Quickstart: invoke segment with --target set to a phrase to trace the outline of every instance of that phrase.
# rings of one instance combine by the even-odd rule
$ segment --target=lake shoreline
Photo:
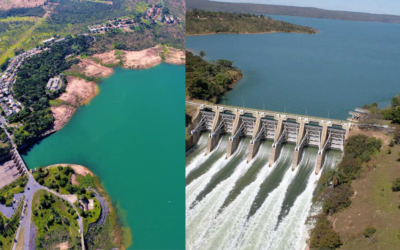
[[[197,36],[214,35],[223,34],[246,35],[250,35],[267,34],[281,33],[294,34],[305,34],[314,35],[318,33],[319,31],[320,30],[316,30],[316,33],[313,34],[300,32],[286,32],[278,31],[260,32],[251,33],[243,32],[238,33],[236,32],[218,32],[206,33],[202,33],[186,34],[187,37],[192,36]]]
[[[88,58],[81,59],[81,61],[77,66],[79,72],[91,77],[99,77],[102,79],[106,78],[114,74],[114,68],[133,69],[139,70],[152,68],[162,63],[177,65],[185,65],[185,51],[167,47],[168,52],[164,60],[160,54],[163,50],[162,46],[158,45],[154,47],[139,51],[125,51],[127,59],[127,63],[121,66],[117,65],[118,64],[115,50],[103,53],[93,55],[92,57],[101,61],[101,63],[97,62],[92,59]],[[66,92],[58,98],[68,103],[67,105],[61,105],[57,107],[51,107],[55,121],[53,129],[56,132],[63,128],[74,114],[78,107],[89,104],[92,99],[99,93],[99,85],[92,81],[89,82],[74,76],[68,76],[69,78]],[[111,66],[106,66],[102,63],[104,61]],[[138,61],[137,56],[144,56]],[[72,81],[74,86],[70,86]],[[80,87],[84,85],[84,89]]]

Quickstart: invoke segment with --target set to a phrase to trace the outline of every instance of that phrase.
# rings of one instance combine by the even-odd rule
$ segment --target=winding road
[[[28,182],[24,190],[25,198],[23,211],[27,208],[27,213],[25,217],[22,215],[25,213],[22,213],[18,229],[15,237],[13,246],[12,250],[15,250],[18,243],[17,241],[21,230],[21,228],[25,228],[24,246],[24,250],[29,250],[30,240],[30,234],[32,211],[32,199],[35,192],[42,189],[47,191],[67,201],[75,210],[78,216],[77,220],[79,225],[81,235],[81,239],[82,249],[85,250],[84,242],[84,238],[83,234],[84,230],[83,224],[83,220],[74,204],[70,202],[70,201],[66,199],[60,194],[43,186],[36,182],[34,178],[30,172],[29,172],[17,150],[17,148],[13,141],[11,136],[5,128],[4,125],[5,119],[1,115],[0,119],[1,123],[0,127],[4,130],[10,141],[22,164],[25,169],[28,176]]]

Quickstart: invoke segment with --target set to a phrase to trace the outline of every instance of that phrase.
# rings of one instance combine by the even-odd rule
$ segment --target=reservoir
[[[235,66],[242,70],[244,77],[219,102],[223,104],[256,108],[307,115],[340,119],[344,120],[353,109],[376,101],[382,109],[390,103],[390,99],[400,92],[399,84],[400,74],[400,48],[398,44],[400,37],[400,24],[361,22],[280,16],[271,16],[272,18],[300,25],[308,26],[320,30],[316,35],[276,33],[270,34],[225,34],[198,36],[190,36],[186,38],[186,47],[196,53],[204,50],[207,60],[225,59],[233,61]]]
[[[128,249],[184,249],[185,231],[185,183],[183,167],[185,163],[183,154],[185,150],[184,137],[185,122],[184,118],[185,80],[185,66],[161,64],[153,68],[139,71],[116,68],[114,74],[99,83],[100,92],[88,105],[80,107],[63,129],[43,140],[24,153],[23,158],[29,168],[59,163],[71,163],[86,166],[98,176],[117,208],[124,227],[129,228],[132,236],[132,244]]]

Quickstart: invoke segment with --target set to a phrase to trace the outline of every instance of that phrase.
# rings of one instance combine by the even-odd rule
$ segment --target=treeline
[[[186,16],[186,34],[201,34],[224,33],[262,33],[275,32],[298,33],[314,34],[318,31],[309,27],[297,25],[282,21],[278,21],[266,16],[262,15],[245,14],[222,12],[209,12],[207,11],[195,9],[191,11],[187,11]]]
[[[13,16],[17,16],[21,17],[28,16],[36,16],[41,17],[47,12],[42,8],[44,7],[38,6],[40,7],[26,8],[15,8],[4,11],[0,11],[0,18],[5,18]]]
[[[161,26],[157,24],[145,24],[135,28],[135,32],[124,32],[118,29],[109,30],[105,35],[100,34],[95,36],[96,40],[92,47],[96,53],[101,53],[115,49],[134,51],[141,50],[156,46],[158,44],[166,44],[169,46],[180,49],[184,49],[185,45],[185,30],[172,26],[165,25]]]
[[[363,107],[364,109],[368,109],[371,113],[370,117],[373,119],[381,119],[390,120],[395,124],[400,124],[400,94],[398,94],[398,95],[393,98],[392,98],[390,106],[385,108],[386,109],[381,109],[379,108],[377,103],[374,103],[370,105],[364,105]]]
[[[207,62],[200,56],[195,55],[191,52],[186,51],[186,88],[188,96],[191,98],[206,100],[214,102],[227,91],[230,85],[242,77],[242,72],[234,66],[232,62],[227,60],[218,60],[217,62],[213,61]],[[204,56],[204,52],[199,53]]]
[[[52,0],[52,2],[56,2],[60,4],[55,7],[53,14],[52,12],[51,16],[51,20],[57,24],[62,25],[66,25],[70,24],[74,25],[91,24],[95,24],[100,21],[104,21],[125,15],[130,13],[123,8],[123,0],[114,0],[112,4],[107,4],[98,2],[86,1]]]
[[[351,202],[350,198],[354,193],[351,187],[351,182],[361,175],[363,165],[371,160],[371,156],[379,152],[382,146],[382,141],[373,137],[368,137],[364,135],[357,135],[349,138],[346,143],[344,150],[344,155],[341,161],[336,168],[324,172],[319,180],[316,199],[323,203],[323,213],[316,217],[316,225],[312,230],[310,236],[310,249],[334,249],[340,246],[342,242],[338,234],[332,229],[332,223],[328,220],[327,216],[332,215],[350,206]]]
[[[69,68],[74,64],[79,62],[79,59],[65,60],[66,56],[73,53],[78,54],[86,52],[89,48],[94,38],[81,35],[74,38],[68,36],[64,41],[53,44],[50,50],[42,52],[38,55],[28,58],[18,71],[17,76],[17,80],[13,87],[14,95],[23,105],[24,109],[17,114],[11,115],[8,119],[10,123],[18,122],[24,125],[14,130],[14,140],[17,145],[21,145],[29,139],[37,135],[41,132],[50,128],[53,124],[53,116],[50,107],[49,101],[58,97],[66,88],[62,88],[54,93],[46,91],[46,86],[49,79],[58,75]]]

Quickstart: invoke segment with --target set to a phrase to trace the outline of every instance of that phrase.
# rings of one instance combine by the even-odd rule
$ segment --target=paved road
[[[27,230],[25,230],[24,249],[29,250],[30,232],[31,225],[32,207],[32,199],[35,192],[41,189],[47,190],[55,195],[60,197],[68,201],[72,206],[75,210],[78,216],[78,222],[81,234],[82,244],[82,249],[85,250],[84,244],[83,231],[83,221],[79,214],[77,209],[75,205],[56,192],[45,187],[36,182],[32,175],[28,170],[24,162],[18,152],[10,134],[6,131],[3,122],[4,117],[0,115],[0,121],[2,121],[1,127],[3,128],[5,132],[12,144],[16,153],[17,153],[19,160],[22,162],[28,176],[28,182],[26,186],[24,191],[25,197],[25,201],[24,201],[27,205],[26,210],[27,208],[27,214],[25,218],[22,216],[19,226],[17,230],[17,234],[15,239],[14,244],[12,249],[15,250],[20,230],[22,226]]]

